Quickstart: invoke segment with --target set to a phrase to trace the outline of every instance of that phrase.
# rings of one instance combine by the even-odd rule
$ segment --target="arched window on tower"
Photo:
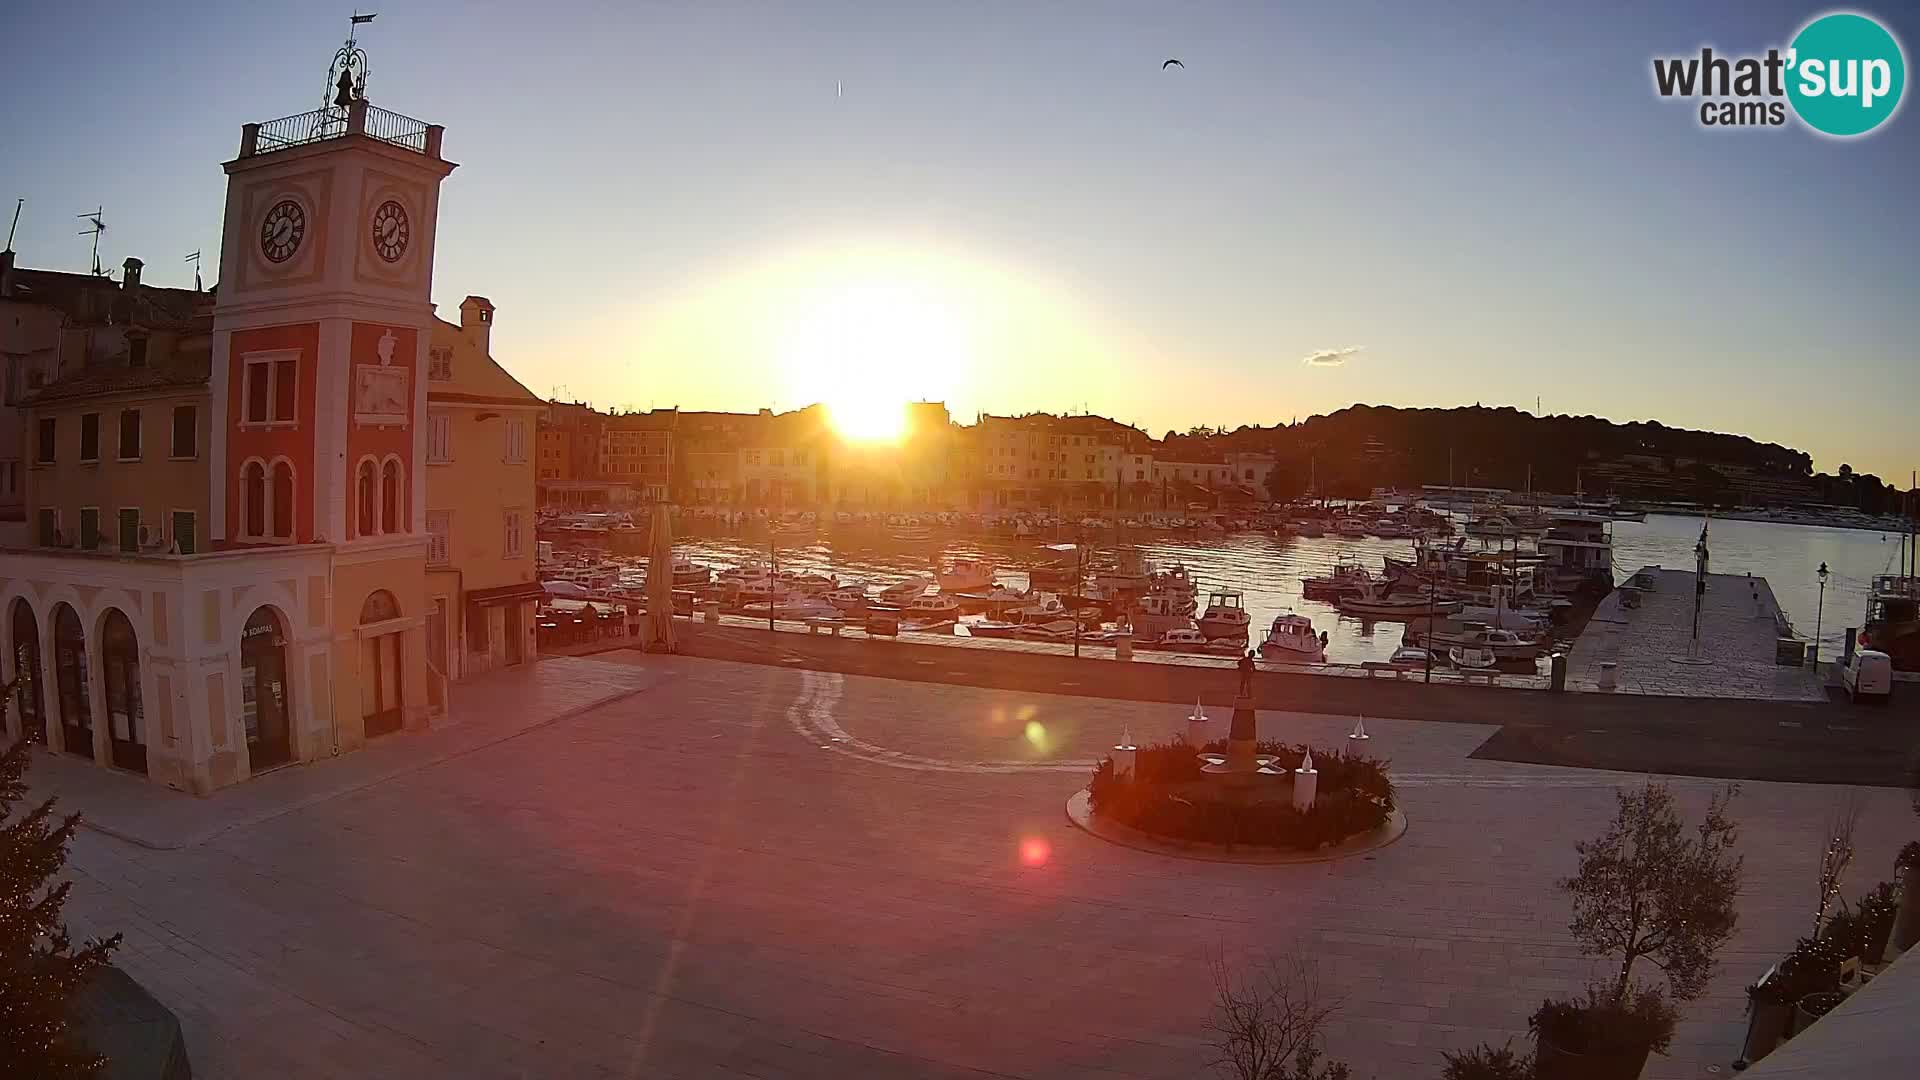
[[[281,539],[292,540],[294,528],[294,485],[291,465],[284,460],[275,463],[272,469],[271,499],[273,528],[273,535]]]
[[[241,477],[242,537],[247,538],[262,538],[266,532],[266,507],[267,491],[265,466],[256,460],[244,464]]]
[[[389,459],[382,470],[381,489],[381,530],[387,533],[405,532],[403,479],[399,460]]]
[[[370,536],[376,534],[376,466],[370,459],[362,462],[358,469],[356,501],[357,505],[356,532],[358,536]]]

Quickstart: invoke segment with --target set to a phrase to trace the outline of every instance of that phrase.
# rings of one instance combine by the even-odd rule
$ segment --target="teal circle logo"
[[[1791,44],[1788,59],[1788,97],[1799,118],[1815,130],[1831,136],[1848,137],[1869,133],[1895,114],[1903,95],[1905,79],[1904,54],[1895,37],[1874,19],[1854,13],[1834,13],[1817,18],[1802,28]]]

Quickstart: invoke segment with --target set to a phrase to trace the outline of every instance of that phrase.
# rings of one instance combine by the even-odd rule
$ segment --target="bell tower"
[[[347,548],[424,549],[425,368],[432,309],[430,294],[440,182],[456,167],[441,156],[442,128],[374,106],[367,97],[368,57],[352,33],[330,64],[320,109],[243,127],[238,156],[223,165],[229,178],[212,349],[211,381],[213,421],[210,536],[222,547],[324,542]]]

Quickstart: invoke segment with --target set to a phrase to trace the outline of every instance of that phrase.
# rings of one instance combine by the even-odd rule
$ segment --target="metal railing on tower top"
[[[359,133],[391,145],[423,154],[430,153],[430,124],[362,102],[350,108],[333,106],[271,120],[250,128],[253,134],[250,146],[243,146],[242,156],[267,153]]]

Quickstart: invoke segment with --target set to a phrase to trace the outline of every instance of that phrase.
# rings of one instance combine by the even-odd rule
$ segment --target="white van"
[[[1842,670],[1842,684],[1852,701],[1858,702],[1865,699],[1883,703],[1889,699],[1891,691],[1892,667],[1890,656],[1883,652],[1867,649],[1855,650],[1851,659]]]

